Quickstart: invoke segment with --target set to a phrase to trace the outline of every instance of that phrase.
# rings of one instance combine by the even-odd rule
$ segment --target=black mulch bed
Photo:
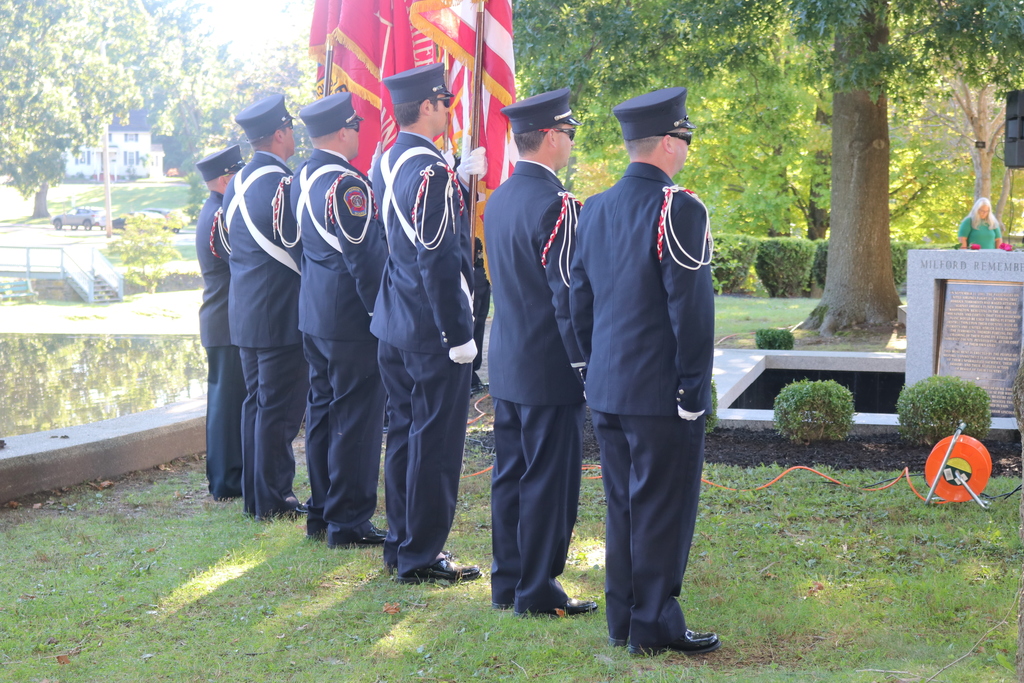
[[[748,467],[773,463],[786,467],[824,465],[837,469],[860,469],[886,471],[898,471],[908,467],[911,474],[922,473],[932,447],[908,445],[896,435],[853,436],[846,441],[806,445],[783,439],[776,432],[740,429],[718,430],[706,437],[705,456],[706,462]],[[992,476],[1021,477],[1021,443],[984,440],[993,462]]]
[[[830,442],[807,445],[786,440],[773,431],[759,431],[743,429],[718,429],[706,437],[705,462],[746,467],[775,464],[785,467],[798,466],[827,466],[837,470],[861,469],[888,472],[909,468],[910,474],[922,474],[932,447],[909,445],[895,434],[887,435],[854,436],[843,442]],[[988,450],[993,461],[992,476],[1022,477],[1022,458],[1021,443],[987,439],[982,442]],[[584,461],[592,463],[600,463],[600,452],[588,413],[584,431]],[[494,443],[493,434],[488,432],[471,439],[493,453]]]

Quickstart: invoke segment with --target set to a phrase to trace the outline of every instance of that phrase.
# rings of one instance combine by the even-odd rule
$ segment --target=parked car
[[[62,230],[64,226],[70,226],[72,230],[77,230],[78,226],[82,226],[87,230],[91,230],[93,226],[104,227],[106,222],[105,214],[103,208],[91,207],[78,207],[70,212],[55,217],[52,222],[56,230]]]
[[[165,219],[171,213],[172,209],[154,208],[131,212],[126,216],[122,216],[114,219],[112,225],[113,229],[123,230],[125,226],[125,221],[132,216],[141,216],[160,219]],[[180,228],[173,228],[165,224],[162,229],[171,230],[176,233],[180,232]]]

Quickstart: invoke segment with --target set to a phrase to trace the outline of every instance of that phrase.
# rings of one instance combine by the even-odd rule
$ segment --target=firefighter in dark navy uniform
[[[451,95],[445,83],[443,64],[431,64],[383,79],[393,101],[400,132],[394,145],[381,156],[373,171],[373,189],[383,217],[390,251],[370,328],[380,341],[378,354],[382,378],[388,393],[388,434],[385,461],[386,510],[389,529],[384,548],[384,563],[397,571],[396,580],[403,583],[467,580],[479,578],[479,567],[456,565],[444,548],[453,520],[462,461],[473,359],[478,351],[473,339],[472,240],[467,201],[459,182],[486,171],[482,147],[465,156],[457,174],[444,160],[432,141],[445,132]]]
[[[569,322],[569,268],[574,250],[579,204],[554,174],[568,164],[578,121],[571,116],[568,88],[534,96],[501,109],[510,120],[520,158],[511,177],[495,190],[486,204],[484,225],[495,302],[489,349],[490,392],[494,400],[495,463],[492,479],[492,605],[496,608],[513,608],[517,614],[587,614],[597,610],[596,602],[569,598],[557,578],[563,571],[576,518],[581,477],[583,424],[585,415],[582,379],[583,360]]]
[[[368,331],[387,252],[368,179],[350,163],[359,152],[359,117],[353,107],[350,93],[336,93],[308,105],[299,112],[315,148],[308,161],[296,171],[291,188],[292,207],[301,229],[303,243],[299,319],[310,382],[306,421],[306,456],[311,488],[307,520],[307,536],[325,539],[329,547],[382,544],[386,536],[369,521],[376,509],[385,395],[377,364],[377,339]]]
[[[208,360],[208,376],[206,430],[206,470],[210,493],[215,500],[224,500],[241,496],[242,457],[241,440],[241,418],[246,392],[238,347],[232,344],[228,318],[228,299],[231,275],[227,239],[223,228],[222,211],[223,194],[230,180],[244,165],[239,145],[232,146],[211,154],[196,163],[197,169],[210,191],[198,217],[196,233],[196,251],[204,283],[203,302],[199,310],[201,343],[205,347]]]
[[[243,499],[245,512],[261,520],[305,511],[293,493],[295,462],[291,444],[301,426],[308,386],[308,372],[298,327],[298,304],[301,250],[299,235],[289,199],[290,170],[285,161],[295,152],[291,116],[287,113],[283,95],[272,95],[249,106],[235,117],[255,150],[252,158],[227,187],[224,197],[224,220],[230,235],[231,286],[228,306],[232,342],[239,347],[248,394],[243,409]]]
[[[712,247],[707,209],[695,195],[673,184],[672,178],[685,165],[694,126],[687,120],[685,87],[663,89],[628,100],[612,110],[619,121],[631,163],[615,186],[588,199],[580,215],[577,248],[571,268],[571,320],[587,365],[586,391],[600,445],[607,506],[606,571],[606,613],[611,644],[627,645],[635,655],[672,650],[691,655],[713,651],[721,645],[716,634],[690,631],[678,601],[694,529],[703,465],[705,414],[711,407],[714,305],[710,265]]]

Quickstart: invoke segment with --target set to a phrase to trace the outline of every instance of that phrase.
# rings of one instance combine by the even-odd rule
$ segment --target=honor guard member
[[[614,107],[631,163],[614,187],[589,199],[580,214],[577,249],[571,268],[571,321],[587,364],[586,391],[601,449],[602,473],[607,502],[606,577],[606,612],[611,644],[628,645],[632,654],[646,654],[672,650],[692,655],[718,649],[718,635],[689,630],[678,600],[694,529],[704,456],[705,412],[711,408],[714,305],[710,265],[712,248],[707,208],[694,194],[675,185],[671,178],[684,167],[694,126],[686,117],[686,88],[676,87],[645,94]]]
[[[235,145],[209,155],[195,164],[210,192],[199,214],[196,233],[196,251],[204,283],[203,302],[199,310],[201,343],[206,350],[208,362],[208,380],[206,426],[206,469],[210,493],[215,500],[223,500],[241,496],[242,459],[241,438],[242,405],[247,396],[238,347],[232,344],[228,318],[228,299],[230,282],[229,247],[223,223],[222,200],[227,185],[244,164],[239,146]]]
[[[384,548],[384,564],[397,570],[396,580],[403,583],[468,580],[480,577],[479,567],[455,565],[444,547],[453,521],[463,454],[472,362],[478,351],[473,340],[472,291],[472,238],[467,202],[454,170],[447,164],[432,141],[445,132],[452,94],[445,85],[443,64],[431,64],[383,79],[393,101],[400,132],[394,145],[382,155],[373,172],[373,187],[385,224],[389,254],[370,329],[378,337],[380,370],[388,396],[389,423],[385,464],[386,511],[389,529]],[[482,147],[463,160],[458,176],[468,183],[468,175],[486,172]]]
[[[557,578],[563,571],[577,513],[582,461],[582,436],[585,411],[581,371],[584,363],[569,322],[569,268],[574,250],[579,204],[554,174],[568,164],[578,121],[571,116],[568,88],[531,97],[500,110],[509,117],[520,157],[513,174],[492,193],[485,208],[484,225],[495,302],[489,349],[490,394],[494,399],[495,460],[492,481],[492,605],[498,609],[514,608],[516,614],[585,614],[597,611],[597,603],[568,597]]]
[[[302,234],[302,283],[299,298],[299,322],[310,381],[306,419],[306,457],[311,489],[307,520],[307,536],[326,539],[329,547],[382,544],[386,535],[369,521],[376,510],[385,396],[377,364],[377,339],[368,331],[387,252],[368,179],[350,163],[358,155],[360,118],[354,110],[350,92],[332,94],[305,107],[299,112],[315,149],[307,162],[297,170],[291,191],[292,206]]]
[[[301,246],[289,198],[290,170],[284,161],[294,153],[293,124],[281,94],[264,98],[240,112],[235,120],[242,127],[255,152],[251,160],[230,182],[224,195],[224,217],[231,244],[231,281],[229,309],[232,342],[239,347],[248,394],[243,409],[243,495],[245,512],[261,520],[304,510],[292,491],[295,463],[291,444],[299,430],[305,409],[308,375],[298,324]]]

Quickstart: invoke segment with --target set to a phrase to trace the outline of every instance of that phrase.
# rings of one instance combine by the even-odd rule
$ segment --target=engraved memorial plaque
[[[1017,283],[990,283],[949,280],[946,285],[940,320],[936,374],[963,378],[985,389],[990,397],[990,405],[993,417],[1014,417],[1012,390],[1020,359],[1024,305],[1024,285]]]

